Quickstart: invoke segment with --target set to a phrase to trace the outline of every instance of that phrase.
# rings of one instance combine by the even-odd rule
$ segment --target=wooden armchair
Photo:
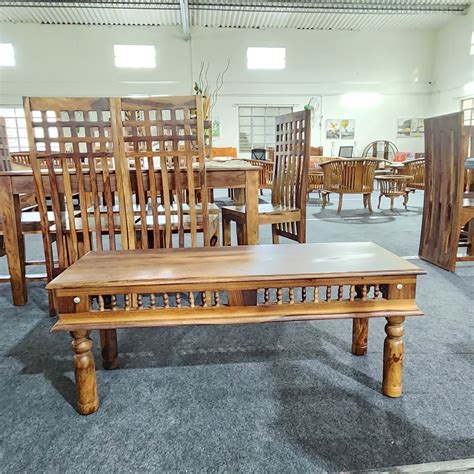
[[[260,167],[259,180],[259,188],[262,195],[263,193],[263,189],[272,189],[274,163],[269,161],[265,161],[257,159],[246,160],[253,166]]]
[[[301,111],[281,116],[276,118],[276,146],[272,188],[272,203],[259,205],[257,218],[260,225],[271,224],[273,243],[278,243],[279,235],[298,242],[306,242],[306,214],[307,184],[309,165],[309,149],[311,125],[311,113],[307,111]],[[237,225],[238,244],[245,244],[243,237],[243,228],[246,210],[244,206],[227,206],[222,208],[223,232],[223,239],[224,245],[231,245],[230,229],[231,221],[235,221]]]
[[[408,191],[424,190],[425,186],[425,158],[419,158],[421,159],[410,160],[403,162],[404,167],[401,171],[401,175],[402,174],[414,177],[408,181],[407,187]]]
[[[329,193],[333,192],[339,194],[339,203],[337,212],[341,213],[343,198],[343,194],[362,194],[364,207],[368,207],[369,211],[372,212],[371,195],[374,185],[374,174],[379,164],[380,160],[374,159],[338,159],[319,164],[324,173],[323,198],[323,209],[328,201]]]

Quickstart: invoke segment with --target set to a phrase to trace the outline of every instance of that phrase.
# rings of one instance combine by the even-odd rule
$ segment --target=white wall
[[[322,106],[314,120],[313,145],[324,144],[326,154],[331,152],[331,143],[325,140],[319,128],[320,119],[356,118],[356,139],[359,149],[372,140],[385,139],[394,141],[402,151],[423,151],[423,138],[396,139],[396,122],[398,118],[425,117],[431,112],[431,98],[435,49],[435,31],[346,32],[324,31],[215,29],[193,28],[191,41],[184,40],[179,28],[54,26],[46,25],[1,25],[0,42],[14,43],[17,64],[15,68],[0,67],[0,105],[20,104],[22,95],[57,95],[62,96],[99,95],[163,94],[178,95],[191,93],[192,82],[198,78],[201,62],[210,62],[209,79],[213,82],[230,57],[231,65],[213,115],[221,120],[221,138],[215,140],[216,146],[238,146],[238,106],[255,104],[278,105],[289,104],[300,110],[311,96],[319,96]],[[115,69],[113,62],[113,44],[154,44],[157,50],[157,68],[152,70],[135,70]],[[280,71],[252,71],[246,69],[246,50],[247,46],[282,46],[287,48],[287,69]],[[367,92],[380,94],[376,104],[349,104],[346,93]]]
[[[459,111],[461,98],[474,96],[474,55],[470,55],[471,36],[474,30],[474,7],[471,7],[468,15],[455,18],[447,25],[438,31],[436,37],[435,80],[435,90],[432,103],[432,115],[439,115]]]

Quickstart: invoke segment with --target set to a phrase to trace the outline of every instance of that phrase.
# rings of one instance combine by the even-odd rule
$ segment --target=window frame
[[[114,58],[114,64],[116,68],[121,69],[152,69],[156,68],[156,50],[155,45],[149,44],[113,44]],[[126,57],[130,55],[137,59],[138,48],[143,48],[152,49],[153,53],[153,62],[148,64],[127,64],[126,61],[130,57]],[[127,54],[125,49],[120,52],[121,48],[130,48],[130,50],[135,49],[137,53],[133,54],[129,50]],[[122,61],[124,63],[117,64]],[[142,57],[145,57],[144,52]],[[151,56],[147,59],[151,59]]]
[[[26,123],[23,106],[19,105],[0,105],[0,116],[5,118],[9,151],[11,153],[24,152],[28,152],[29,148]],[[12,110],[14,111],[13,115],[4,113],[8,110]],[[15,126],[11,127],[11,120],[15,120]],[[14,139],[16,141],[16,145],[12,144]]]
[[[283,114],[292,113],[294,109],[294,105],[245,105],[243,104],[238,106],[238,122],[239,144],[239,152],[246,153],[250,153],[252,149],[259,148],[264,148],[275,147],[276,129],[276,125],[269,123],[278,116]],[[243,141],[242,137],[243,133],[242,129],[250,128],[250,132],[247,137],[248,146],[242,146]],[[255,119],[263,119],[263,125],[255,123]],[[263,136],[263,142],[255,140],[255,136]],[[250,115],[243,113],[244,109],[250,109]],[[255,133],[259,128],[263,128],[263,133]],[[263,114],[257,113],[257,109],[263,109]],[[243,118],[248,120],[249,123],[241,123]],[[267,130],[271,127],[271,133]]]

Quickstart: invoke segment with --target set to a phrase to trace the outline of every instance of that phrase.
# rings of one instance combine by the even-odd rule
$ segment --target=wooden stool
[[[399,197],[403,197],[403,204],[406,210],[407,207],[409,191],[407,189],[408,182],[414,177],[406,175],[386,175],[384,176],[376,176],[375,179],[378,182],[380,191],[378,205],[378,209],[380,209],[381,199],[384,196],[390,199],[390,210],[393,210],[393,203],[395,198]]]

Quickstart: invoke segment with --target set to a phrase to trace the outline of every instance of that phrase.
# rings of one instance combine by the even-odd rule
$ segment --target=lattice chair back
[[[11,171],[11,160],[9,150],[7,133],[5,119],[2,117],[0,117],[0,171]]]
[[[311,111],[300,111],[276,117],[276,135],[274,169],[272,188],[272,205],[288,209],[301,209],[301,221],[284,224],[277,224],[278,230],[294,236],[300,233],[300,226],[304,227],[306,222],[306,207],[310,152],[311,130]]]
[[[135,169],[131,174],[132,188],[136,189],[135,206],[138,210],[135,228],[138,235],[139,247],[144,248],[174,247],[173,234],[177,234],[177,246],[181,247],[188,246],[184,235],[189,234],[191,247],[198,246],[198,233],[203,232],[203,245],[209,245],[210,237],[208,198],[204,156],[205,150],[203,103],[200,96],[139,99],[127,98],[121,99],[121,120],[126,161],[132,162]]]
[[[128,231],[132,226],[128,221],[132,216],[128,170],[118,158],[116,111],[118,99],[96,98],[27,98],[24,103],[30,151],[30,161],[36,184],[39,210],[41,219],[47,266],[49,279],[53,278],[90,250],[100,249],[134,248],[133,234]],[[52,241],[56,242],[58,258],[57,265],[53,256]],[[47,198],[50,203],[51,213],[47,208]]]

